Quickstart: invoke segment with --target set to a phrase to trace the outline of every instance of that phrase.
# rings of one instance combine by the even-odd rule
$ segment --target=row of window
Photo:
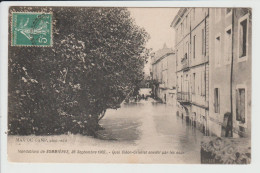
[[[236,120],[242,123],[245,123],[246,121],[246,92],[245,88],[237,88],[236,91]],[[220,89],[218,88],[214,88],[214,112],[216,113],[220,113]]]
[[[179,40],[179,35],[181,39],[182,38],[186,32],[187,31],[189,30],[189,26],[190,20],[195,21],[196,14],[196,10],[194,7],[191,14],[190,12],[188,15],[187,13],[185,17],[183,17],[183,21],[181,22],[179,27],[176,30],[176,37],[178,43]],[[215,21],[216,23],[220,21],[221,19],[221,12],[222,8],[216,8],[215,11]],[[225,8],[225,12],[226,16],[229,16],[232,12],[232,8]],[[190,17],[192,13],[192,15],[192,20]],[[199,8],[202,10],[203,10],[203,8]]]
[[[205,33],[206,35],[205,28],[202,28],[201,30],[200,39],[201,37],[200,44],[201,44],[200,47],[197,47],[198,43],[197,35],[195,34],[193,35],[192,42],[192,56],[195,61],[196,57],[202,57],[206,56],[206,39]],[[183,55],[184,56],[179,56],[179,51],[177,48],[176,53],[176,64],[178,67],[178,61],[182,60],[182,58],[186,58],[187,60],[189,59],[190,51],[190,44],[188,40],[184,45],[183,50],[184,48]],[[200,51],[200,55],[199,53]]]
[[[183,19],[183,20],[180,25],[176,30],[176,38],[178,42],[179,40],[179,38],[182,38],[185,33],[189,30],[190,17],[188,13]],[[179,36],[180,34],[180,37]]]
[[[228,65],[231,61],[232,55],[232,43],[233,45],[232,36],[232,27],[230,24],[225,30],[224,35],[224,39],[222,39],[222,34],[218,33],[215,38],[215,66],[218,67],[221,65],[222,60],[222,56],[224,57],[224,61],[223,62]],[[245,60],[246,60],[248,52],[248,22],[248,15],[246,15],[240,19],[238,23],[238,36],[237,34],[238,42],[238,46],[239,62]],[[192,54],[194,60],[199,55],[197,51],[201,51],[201,55],[204,56],[206,55],[205,31],[205,30],[206,29],[202,28],[201,33],[201,50],[198,50],[197,45],[198,40],[197,39],[197,35],[193,35],[192,42]],[[186,56],[189,60],[190,43],[187,41],[184,46],[183,56],[180,56],[177,48],[176,53],[176,65],[178,66],[181,59]],[[226,13],[231,13],[231,9],[226,8]],[[222,43],[226,45],[223,45],[224,51],[223,51],[222,47]],[[224,56],[221,54],[224,53]]]
[[[203,71],[198,73],[193,73],[193,78],[192,82],[193,82],[191,87],[192,87],[191,89],[193,94],[198,94],[202,96],[205,96],[206,94],[206,73],[207,72]]]
[[[189,80],[192,83],[190,87],[192,94],[196,94],[198,95],[205,96],[206,94],[206,72],[204,71],[200,71],[202,72],[192,73],[191,77],[190,75],[190,80],[188,78],[188,74],[187,74],[185,79],[184,80],[182,75],[179,82],[178,75],[177,78],[177,82],[180,84],[178,85],[177,86],[177,90],[183,92],[188,92],[189,90]]]
[[[222,37],[220,33],[216,35],[215,40],[215,66],[218,67],[221,65],[222,49],[222,44],[224,44],[224,62],[227,63],[225,64],[230,63],[232,56],[233,43],[232,38],[232,26],[230,26],[225,29],[224,37],[225,37],[224,43],[222,40]],[[248,25],[248,15],[243,16],[245,17],[240,18],[240,19],[238,22],[238,34],[237,36],[235,35],[238,39],[238,48],[237,46],[238,54],[238,62],[245,60],[246,60],[248,52]]]
[[[188,30],[189,32],[191,22],[196,20],[196,16],[197,14],[195,13],[198,13],[198,16],[201,16],[201,12],[203,12],[204,8],[193,8],[191,13],[186,14],[186,16],[184,16],[182,21],[179,26],[176,30],[176,38],[178,43],[180,37],[181,39]],[[197,11],[200,10],[199,12]]]

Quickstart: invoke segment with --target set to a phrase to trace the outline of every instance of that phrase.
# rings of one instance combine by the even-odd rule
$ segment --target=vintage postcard
[[[9,10],[8,59],[8,122],[7,153],[9,162],[72,163],[120,163],[209,164],[251,164],[251,100],[252,76],[251,72],[252,62],[252,15],[254,11],[250,8],[212,7],[170,7],[166,8],[150,7],[72,7],[50,6],[11,6]]]

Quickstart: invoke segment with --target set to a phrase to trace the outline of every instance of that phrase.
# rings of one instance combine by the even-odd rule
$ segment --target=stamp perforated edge
[[[14,47],[52,47],[53,45],[53,13],[51,12],[30,12],[26,11],[22,12],[12,11],[11,14],[10,25],[11,23],[11,46]],[[51,35],[50,33],[51,37],[51,41],[50,43],[52,44],[48,45],[14,45],[13,42],[13,31],[12,33],[13,29],[13,13],[20,13],[35,14],[51,14],[52,19],[51,20]]]

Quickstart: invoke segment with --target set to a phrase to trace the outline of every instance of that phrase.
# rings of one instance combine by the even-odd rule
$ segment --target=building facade
[[[152,89],[153,95],[155,98],[160,100],[164,103],[175,105],[176,96],[174,95],[176,94],[175,89],[176,84],[175,73],[175,58],[173,50],[165,45],[164,45],[162,49],[156,51],[152,57],[152,75],[153,85]]]
[[[207,136],[209,132],[209,8],[181,8],[176,16],[173,21],[171,25],[175,30],[176,35],[175,36],[176,43],[175,44],[176,66],[176,77],[177,83],[176,87],[177,91],[177,106],[176,114],[184,118],[199,129]]]
[[[251,54],[251,41],[252,36],[251,9],[235,8],[210,8],[210,39],[209,37],[210,54],[209,58],[210,64],[210,69],[209,92],[210,96],[209,101],[209,111],[210,109],[209,119],[210,133],[217,136],[236,137],[249,137],[251,133],[251,65],[252,61]]]

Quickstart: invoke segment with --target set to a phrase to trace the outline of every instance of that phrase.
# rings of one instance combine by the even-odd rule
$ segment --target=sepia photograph
[[[252,9],[244,7],[111,7],[12,6],[9,8],[8,25],[8,94],[7,153],[9,162],[40,163],[138,163],[161,164],[251,164],[251,112],[252,68]]]

